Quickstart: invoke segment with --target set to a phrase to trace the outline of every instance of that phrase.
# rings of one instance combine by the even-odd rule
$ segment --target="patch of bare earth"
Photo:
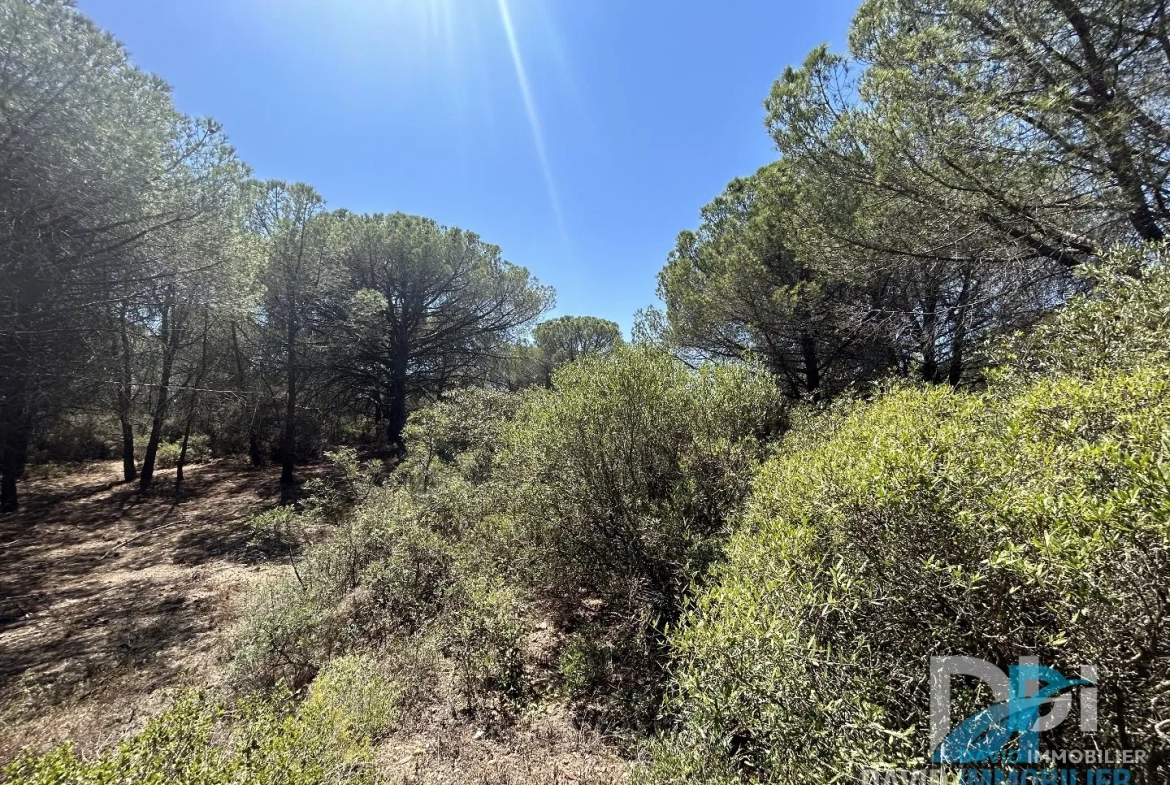
[[[0,765],[12,758],[22,746],[44,749],[67,739],[90,751],[112,745],[167,707],[171,688],[217,684],[222,661],[221,634],[234,620],[241,590],[261,572],[288,569],[288,543],[266,539],[248,524],[248,518],[280,503],[279,468],[254,469],[234,461],[223,460],[186,468],[182,494],[173,493],[174,470],[158,473],[155,492],[143,495],[120,481],[120,462],[91,463],[59,478],[30,479],[21,483],[22,508],[0,521]],[[469,714],[449,683],[421,703],[377,749],[381,782],[419,785],[454,783],[505,785],[608,785],[625,782],[629,765],[600,734],[578,728],[553,694],[507,721],[495,715],[486,723]],[[544,624],[530,639],[526,656],[537,672],[551,678],[556,638]]]
[[[583,785],[615,785],[626,781],[630,764],[617,755],[615,748],[595,732],[577,728],[557,704],[529,711],[512,726],[502,730],[493,730],[451,715],[438,707],[412,732],[400,731],[382,744],[379,750],[379,763],[386,782],[408,785],[561,785],[568,783]]]
[[[120,462],[91,463],[62,478],[30,479],[21,483],[22,509],[0,518],[0,761],[9,760],[22,745],[42,748],[69,738],[88,748],[115,741],[166,705],[166,688],[213,681],[217,663],[217,633],[231,618],[232,598],[239,587],[271,560],[279,544],[257,541],[247,518],[279,502],[278,469],[254,469],[234,461],[222,460],[186,468],[182,493],[174,494],[174,470],[157,473],[156,490],[144,496],[120,480]]]

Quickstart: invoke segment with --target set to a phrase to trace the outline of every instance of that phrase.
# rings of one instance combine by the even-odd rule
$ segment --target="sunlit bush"
[[[505,435],[495,478],[506,491],[507,529],[500,537],[512,536],[528,582],[541,602],[559,611],[565,624],[595,623],[616,656],[614,678],[603,684],[591,679],[574,681],[611,694],[615,703],[636,702],[643,719],[652,718],[658,703],[645,681],[655,682],[661,665],[660,631],[674,618],[689,587],[718,555],[728,523],[747,491],[752,471],[763,450],[760,438],[780,426],[779,396],[768,374],[737,364],[692,371],[668,354],[646,347],[619,349],[607,357],[589,357],[558,370],[551,389],[530,391]]]
[[[1104,685],[1098,746],[1158,747],[1154,724],[1170,719],[1170,709],[1157,699],[1170,672],[1163,636],[1164,588],[1170,569],[1170,373],[1156,367],[1123,374],[1041,381],[1006,396],[956,394],[946,390],[894,391],[836,416],[813,421],[788,440],[783,455],[761,468],[745,523],[728,547],[728,559],[673,638],[680,731],[658,751],[658,782],[674,782],[682,770],[694,781],[717,781],[729,771],[757,772],[779,783],[829,782],[869,765],[924,767],[928,729],[928,662],[931,655],[966,654],[1007,666],[1026,654],[1073,673],[1082,662],[1098,665]]]
[[[374,755],[361,723],[333,695],[321,692],[302,704],[295,704],[287,693],[268,699],[244,699],[229,703],[197,691],[182,694],[168,710],[150,720],[144,729],[107,752],[91,757],[83,756],[68,742],[41,756],[26,751],[2,770],[2,780],[13,785],[89,785],[93,783],[116,783],[184,785],[234,785],[244,783],[263,785],[313,785],[328,783],[362,785],[375,782]]]

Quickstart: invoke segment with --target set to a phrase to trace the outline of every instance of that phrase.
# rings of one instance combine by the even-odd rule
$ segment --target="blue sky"
[[[182,112],[216,117],[258,177],[310,182],[334,206],[361,212],[408,212],[474,231],[557,290],[557,313],[590,314],[615,320],[628,330],[636,309],[655,302],[656,275],[680,230],[696,225],[698,212],[733,177],[749,173],[775,157],[763,126],[762,102],[778,74],[822,41],[843,48],[855,0],[808,3],[794,0],[202,0],[194,2],[147,0],[79,0],[78,7],[126,44],[138,64],[168,80]]]

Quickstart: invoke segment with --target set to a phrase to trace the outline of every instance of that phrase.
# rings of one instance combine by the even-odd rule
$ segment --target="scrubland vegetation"
[[[849,57],[818,50],[779,78],[765,106],[779,161],[730,185],[680,237],[658,280],[665,311],[644,310],[628,344],[615,324],[585,316],[539,321],[553,294],[475,235],[412,216],[328,212],[309,186],[252,182],[215,124],[177,116],[164,89],[66,3],[2,0],[0,199],[0,403],[5,505],[15,538],[35,542],[40,524],[17,510],[30,477],[68,475],[72,461],[114,459],[145,499],[170,494],[182,510],[183,467],[213,461],[239,472],[278,462],[283,501],[230,526],[278,546],[243,589],[219,638],[217,678],[176,688],[165,707],[116,742],[30,746],[4,767],[5,783],[479,782],[820,783],[859,781],[867,769],[926,766],[930,656],[959,653],[1005,664],[1030,654],[1062,670],[1092,662],[1101,673],[1097,747],[1148,750],[1138,782],[1164,782],[1170,774],[1170,647],[1165,632],[1170,570],[1170,189],[1170,53],[1166,9],[1154,2],[868,0],[854,22]],[[483,741],[511,751],[494,769],[461,746]],[[1052,745],[1086,746],[1071,722],[1051,732]],[[162,489],[155,473],[175,467],[175,489]]]

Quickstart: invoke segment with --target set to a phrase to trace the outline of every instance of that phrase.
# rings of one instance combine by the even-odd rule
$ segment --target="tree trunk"
[[[921,369],[921,377],[924,382],[931,383],[935,383],[939,380],[940,374],[940,369],[937,361],[932,354],[927,354],[924,359]]]
[[[401,450],[403,446],[403,433],[407,420],[407,390],[406,367],[405,362],[399,362],[391,382],[387,415],[387,438],[388,444],[392,449]]]
[[[258,467],[262,464],[263,458],[260,448],[259,435],[256,425],[257,406],[255,393],[246,383],[246,377],[238,339],[236,321],[231,321],[231,338],[237,373],[237,386],[241,391],[247,386],[249,387],[247,400],[251,413],[249,424],[249,458],[253,467]]]
[[[190,394],[190,402],[179,455],[177,460],[176,471],[175,490],[179,490],[183,481],[183,470],[185,463],[198,400],[198,394],[206,368],[207,362],[209,319],[209,312],[205,310],[201,350],[200,363],[192,384]]]
[[[132,416],[132,367],[128,333],[126,324],[127,308],[123,303],[119,327],[120,376],[117,393],[118,414],[121,427],[123,475],[125,483],[133,482],[138,477],[134,451],[134,438]]]
[[[806,385],[808,392],[812,395],[814,400],[819,399],[820,374],[816,343],[811,334],[803,328],[800,332],[800,343],[803,360]]]
[[[173,290],[169,288],[162,312],[160,330],[163,347],[163,351],[159,384],[152,420],[150,433],[139,478],[139,489],[144,492],[151,487],[157,454],[170,397],[170,381],[174,362],[180,341],[181,331],[175,323],[175,311]]]
[[[19,404],[6,406],[3,439],[3,444],[0,448],[0,513],[15,511],[18,507],[18,499],[17,482],[23,474],[26,462],[30,430],[23,411],[23,400]]]
[[[296,432],[297,373],[296,329],[294,317],[290,314],[286,340],[287,375],[285,420],[282,443],[282,470],[280,482],[285,485],[294,483],[294,467]]]

